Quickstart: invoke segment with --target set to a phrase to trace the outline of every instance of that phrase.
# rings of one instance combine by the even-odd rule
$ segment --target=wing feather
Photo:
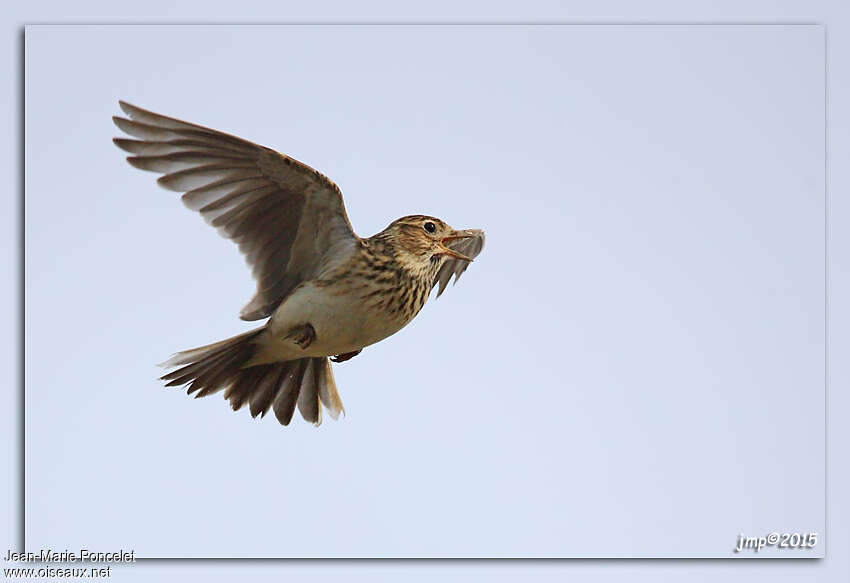
[[[335,262],[342,261],[354,250],[358,239],[349,222],[339,188],[324,175],[298,161],[267,148],[229,134],[145,110],[124,102],[118,102],[126,117],[113,117],[116,127],[136,139],[117,138],[113,140],[118,147],[133,155],[126,157],[129,163],[139,169],[161,173],[158,183],[166,189],[182,192],[182,201],[187,208],[197,212],[223,236],[234,241],[244,255],[257,283],[257,292],[240,313],[244,320],[267,318],[298,284],[317,275]],[[283,403],[282,413],[287,414],[288,403]],[[259,406],[267,409],[264,399]]]

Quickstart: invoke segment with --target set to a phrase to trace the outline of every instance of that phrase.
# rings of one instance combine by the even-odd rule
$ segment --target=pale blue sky
[[[140,100],[137,100],[143,105],[155,106],[161,108],[171,107],[171,113],[180,114],[190,116],[194,112],[198,112],[198,115],[194,115],[195,121],[199,121],[203,123],[209,123],[223,129],[227,129],[241,133],[247,137],[260,139],[260,133],[255,129],[251,129],[247,125],[244,117],[235,116],[231,117],[223,117],[222,112],[226,113],[228,108],[233,109],[233,105],[224,103],[221,99],[216,103],[214,98],[209,110],[205,110],[197,104],[187,105],[185,101],[181,103],[179,96],[153,92],[150,96],[158,102],[154,103],[144,103]],[[224,249],[226,242],[214,242],[210,243],[211,233],[207,232],[206,235],[198,235],[197,254],[189,247],[183,246],[186,251],[192,254],[193,261],[197,261],[200,256],[202,260],[205,256],[213,267],[217,261],[221,262],[227,259],[238,258],[234,250],[225,250],[217,254],[213,253],[210,249],[210,245],[218,244],[220,249]],[[226,323],[230,315],[234,313],[240,303],[244,298],[240,296],[238,299],[234,299],[236,294],[225,293],[227,301],[218,301],[215,305],[220,306],[220,310],[215,313],[217,318],[211,326],[216,329],[213,332],[220,335],[219,332]],[[331,172],[332,168],[328,167],[330,162],[326,164],[323,160],[323,156],[320,151],[318,154],[311,152],[308,161],[316,165],[321,169],[327,172],[343,184],[343,188],[349,201],[350,208],[355,206],[353,196],[353,192],[351,187],[346,185],[338,170],[336,175]],[[146,193],[148,194],[157,195],[161,198],[168,195],[166,193],[157,191],[151,187],[149,179],[146,183],[140,176],[131,177],[126,173],[130,170],[125,167],[120,170],[125,173],[118,175],[117,181],[131,181],[138,186],[138,190],[133,186],[134,192]],[[274,131],[267,136],[263,136],[265,141],[268,145],[278,147],[291,153],[295,153],[296,149],[302,147],[297,144],[288,147],[289,139],[285,139],[281,134],[277,138]],[[458,305],[462,305],[461,300],[454,300],[447,296],[435,305],[428,308],[423,316],[425,318],[432,318],[436,317],[444,311],[454,309],[446,306],[451,300]],[[199,403],[190,403],[191,406],[187,406],[185,419],[190,420],[192,415],[204,415],[209,412],[225,409],[224,404],[220,402],[212,404],[203,404],[209,408],[203,413],[198,409]],[[234,261],[232,271],[227,271],[234,274],[233,281],[239,281],[241,277],[240,292],[244,288],[246,294],[250,289],[250,280],[247,276],[247,271],[238,272],[238,261]],[[190,225],[193,218],[184,211],[179,221],[174,223],[175,232],[185,236],[186,231],[194,227]],[[374,229],[369,229],[370,223],[370,216],[364,216],[354,223],[362,233],[366,233]],[[465,287],[474,285],[479,282],[473,282],[472,272],[470,272],[466,281],[456,289],[451,291],[453,295],[459,292],[473,294],[473,289],[466,292],[461,292]],[[428,337],[429,329],[423,329],[426,325],[422,322],[418,323],[415,333],[417,338],[421,340]],[[239,419],[239,424],[225,417],[225,414],[217,418],[220,422],[229,423],[231,427],[241,427],[249,420],[245,419]],[[91,120],[101,115],[101,104],[91,104]],[[372,207],[363,207],[364,214],[368,214],[372,217],[371,220],[378,220],[377,216],[382,213],[374,212],[365,213]],[[169,213],[178,215],[181,210],[178,205],[173,205],[167,208]],[[199,338],[194,333],[188,335],[192,337],[186,341],[192,344],[207,338]],[[293,123],[292,119],[286,119],[285,124],[276,126],[285,128],[288,132],[291,128],[288,124]],[[436,210],[433,212],[438,212],[445,218],[452,220],[448,213]],[[109,96],[110,105],[104,107],[112,108],[109,113],[114,113],[114,105],[111,104],[112,96]],[[92,137],[93,141],[95,138],[100,139],[100,129],[91,133],[97,135]],[[368,192],[358,192],[357,195],[361,201]],[[372,180],[372,185],[366,184],[364,187],[367,191],[369,188],[374,189],[374,180]],[[834,431],[840,430],[840,424],[833,424]],[[262,111],[262,107],[253,113],[266,113],[268,116],[268,111]],[[458,201],[452,200],[452,211],[456,206]],[[347,393],[346,387],[342,385],[344,399]],[[171,400],[169,406],[173,406],[178,396]],[[123,93],[121,96],[127,98],[134,98]],[[843,208],[839,202],[837,205],[839,211]],[[839,398],[832,401],[834,407],[836,401],[841,402]],[[370,356],[370,362],[374,365],[374,358]],[[729,573],[724,571],[724,577],[728,578]],[[163,217],[163,220],[170,221],[172,217],[167,218]],[[97,164],[98,168],[105,169],[102,165]],[[227,306],[231,306],[231,311],[227,312]],[[326,426],[319,431],[324,431],[329,428]],[[831,450],[833,451],[838,450],[838,445]],[[83,6],[82,14],[85,14],[85,6]],[[448,314],[445,314],[446,320],[448,322]],[[488,225],[480,224],[485,227],[490,228]],[[185,317],[185,311],[180,313]],[[414,334],[413,328],[409,334]],[[161,350],[157,350],[158,354],[161,354]],[[249,134],[249,129],[254,132]],[[186,241],[180,241],[182,245]],[[483,274],[477,277],[485,277]],[[555,571],[549,570],[550,574]],[[348,179],[350,184],[352,179]],[[355,212],[352,208],[351,213]],[[105,157],[110,154],[104,154]],[[167,113],[170,111],[163,110]],[[246,113],[242,110],[242,114]],[[787,172],[791,172],[790,168]],[[843,281],[839,277],[839,281]],[[441,320],[444,316],[440,316]],[[395,341],[400,339],[392,339]],[[390,211],[393,209],[386,209]],[[488,247],[488,254],[490,250]]]
[[[27,537],[29,547],[122,544],[145,556],[730,556],[737,536],[785,529],[823,532],[823,29],[803,27],[33,27],[27,31],[27,499]],[[435,213],[456,227],[486,228],[489,245],[457,286],[425,309],[411,326],[334,371],[349,417],[317,429],[298,422],[287,429],[231,412],[219,395],[198,402],[160,386],[154,364],[177,350],[214,341],[254,326],[236,319],[254,284],[237,251],[146,175],[128,167],[110,141],[117,98],[259,141],[313,165],[341,184],[355,230],[370,235],[401,214]]]

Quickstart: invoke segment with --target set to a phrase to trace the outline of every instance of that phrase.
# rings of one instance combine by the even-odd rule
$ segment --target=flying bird
[[[296,406],[305,420],[320,425],[323,406],[335,420],[344,411],[329,361],[343,362],[359,354],[363,348],[395,334],[416,316],[436,286],[440,296],[453,275],[456,281],[485,245],[483,230],[455,230],[438,218],[415,214],[392,221],[386,229],[366,239],[356,236],[349,221],[339,187],[327,177],[303,163],[268,148],[225,133],[148,111],[121,101],[120,106],[127,117],[112,117],[118,128],[137,139],[114,138],[115,145],[131,154],[126,160],[136,168],[160,173],[159,186],[182,193],[182,202],[240,248],[258,285],[254,297],[240,310],[243,321],[267,320],[263,326],[225,340],[177,353],[162,366],[175,369],[161,377],[170,386],[188,385],[187,394],[203,397],[222,390],[235,411],[247,404],[253,418],[272,410],[280,423],[288,426]]]

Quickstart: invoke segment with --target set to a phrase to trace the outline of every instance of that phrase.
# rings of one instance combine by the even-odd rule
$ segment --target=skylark
[[[161,173],[158,183],[167,189],[182,192],[182,202],[239,246],[257,282],[256,294],[241,311],[242,320],[268,319],[262,327],[219,342],[178,353],[163,365],[177,369],[161,377],[170,386],[188,385],[188,393],[201,397],[223,390],[235,411],[247,403],[252,416],[264,415],[271,409],[281,424],[288,425],[297,406],[305,420],[320,425],[322,404],[335,420],[343,410],[329,361],[342,362],[355,356],[365,347],[391,336],[412,320],[436,286],[440,296],[453,274],[456,281],[485,245],[482,230],[455,230],[439,219],[421,214],[401,217],[373,237],[359,238],[350,225],[338,186],[316,170],[275,151],[228,134],[147,111],[124,102],[118,102],[128,118],[112,117],[117,127],[137,139],[114,138],[114,144],[131,154],[126,160],[137,168]]]

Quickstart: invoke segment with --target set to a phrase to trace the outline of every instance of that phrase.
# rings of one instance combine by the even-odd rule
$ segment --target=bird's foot
[[[332,362],[338,363],[346,361],[350,359],[359,354],[363,349],[351,352],[344,353],[330,358]]]
[[[290,330],[285,339],[293,341],[297,345],[303,350],[309,347],[316,338],[316,334],[314,329],[311,324],[307,323]]]

